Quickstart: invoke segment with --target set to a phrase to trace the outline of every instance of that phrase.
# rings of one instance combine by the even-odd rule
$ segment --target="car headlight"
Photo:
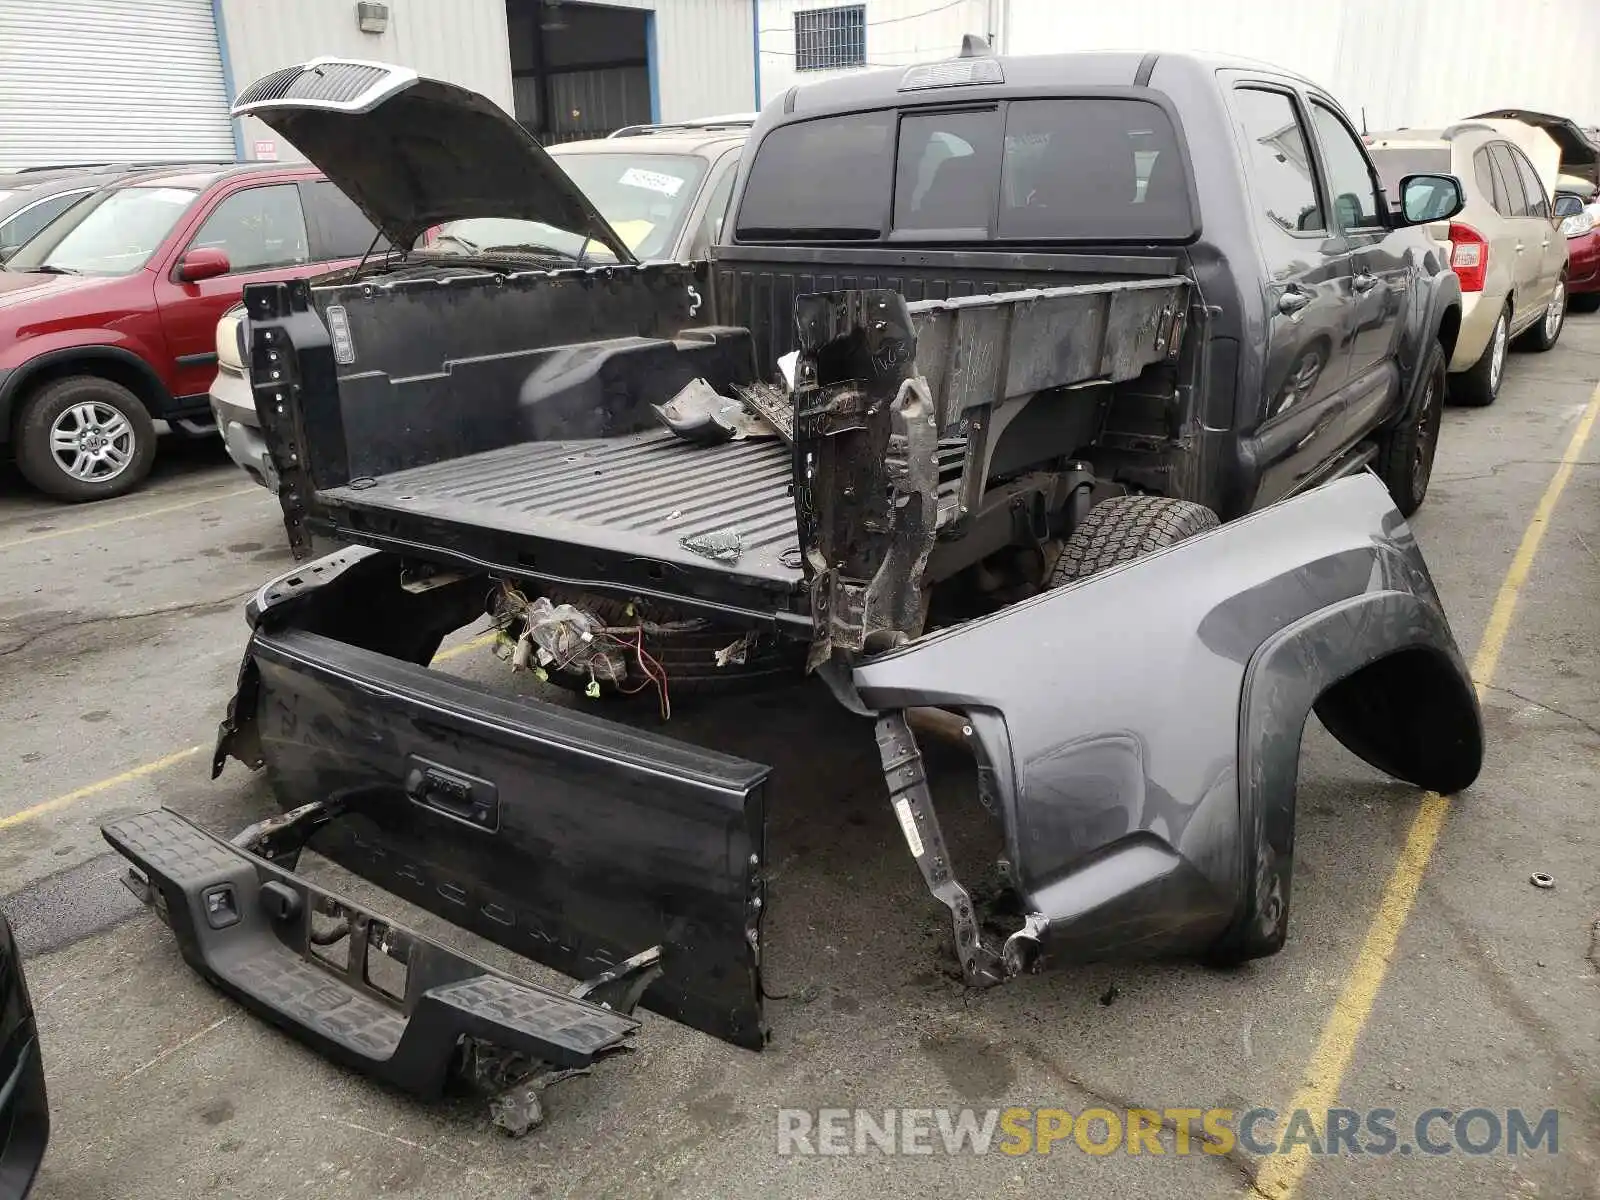
[[[1569,239],[1579,237],[1592,232],[1596,227],[1596,221],[1594,215],[1586,208],[1584,211],[1574,214],[1563,219],[1560,226],[1561,233]]]

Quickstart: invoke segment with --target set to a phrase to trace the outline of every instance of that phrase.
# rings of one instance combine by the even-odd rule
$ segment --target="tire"
[[[39,387],[22,405],[16,432],[17,467],[32,486],[53,497],[72,503],[108,499],[130,491],[148,476],[156,452],[156,434],[149,413],[131,391],[110,380],[89,374],[56,379]],[[83,449],[73,443],[81,436]]]
[[[1446,383],[1446,362],[1443,347],[1435,341],[1424,364],[1423,391],[1415,417],[1382,436],[1374,466],[1400,513],[1409,518],[1420,506],[1425,498],[1437,449]]]
[[[1095,575],[1104,570],[1128,562],[1219,526],[1217,515],[1205,506],[1178,499],[1145,495],[1130,495],[1108,499],[1093,507],[1068,538],[1046,584],[1050,589]]]
[[[718,667],[715,655],[741,637],[743,631],[706,623],[692,630],[668,630],[643,636],[643,651],[662,666],[671,696],[712,696],[742,694],[782,685],[803,678],[808,644],[765,632],[758,634],[743,663]],[[627,602],[610,597],[541,589],[554,603],[570,603],[588,612],[607,625],[621,627],[637,625],[639,617],[627,614]],[[551,671],[548,681],[569,690],[583,692],[589,679],[567,672]],[[647,687],[629,696],[655,698],[655,688]],[[602,695],[623,695],[614,685],[602,684]],[[637,680],[637,665],[630,663],[629,683]]]
[[[1578,313],[1593,313],[1600,310],[1600,292],[1569,294],[1567,301],[1569,310]]]
[[[1518,348],[1536,352],[1544,352],[1554,348],[1564,327],[1566,311],[1566,280],[1562,278],[1555,283],[1546,306],[1538,321],[1517,340]]]
[[[1503,380],[1505,361],[1509,346],[1510,310],[1508,305],[1499,315],[1487,344],[1479,359],[1467,370],[1449,378],[1449,393],[1452,400],[1467,406],[1486,407],[1494,403]]]

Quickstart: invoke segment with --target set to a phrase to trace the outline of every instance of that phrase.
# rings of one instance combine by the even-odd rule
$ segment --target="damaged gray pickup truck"
[[[1415,785],[1450,793],[1474,781],[1483,755],[1478,703],[1407,520],[1426,489],[1460,290],[1404,204],[1391,209],[1337,106],[1306,81],[1251,66],[1152,54],[993,59],[977,48],[963,58],[793,90],[761,114],[710,264],[637,265],[618,235],[517,124],[483,97],[384,65],[322,60],[257,81],[236,106],[290,140],[358,203],[396,248],[465,217],[517,228],[505,246],[430,241],[328,277],[246,288],[249,367],[294,546],[319,533],[352,545],[268,583],[248,607],[252,633],[215,756],[265,770],[286,812],[225,842],[163,810],[106,827],[206,977],[331,1055],[426,1095],[463,1070],[481,1079],[577,1070],[628,1039],[634,1002],[746,1047],[761,1048],[768,767],[606,716],[609,705],[514,699],[429,668],[443,637],[489,616],[511,663],[622,706],[816,676],[877,735],[888,801],[933,898],[948,908],[960,974],[978,988],[1054,961],[1132,952],[1238,962],[1278,951],[1288,931],[1299,744],[1310,713],[1364,761]],[[1002,831],[1003,902],[988,911],[953,871],[909,712],[954,713],[977,764],[975,796]],[[448,920],[586,982],[571,996],[511,979],[314,886],[292,872],[306,841],[338,863]],[[642,219],[683,180],[635,171]]]

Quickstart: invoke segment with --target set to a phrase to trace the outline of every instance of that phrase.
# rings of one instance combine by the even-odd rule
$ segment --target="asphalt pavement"
[[[157,476],[137,494],[90,507],[57,506],[0,477],[0,719],[7,770],[0,784],[0,900],[23,944],[49,1081],[54,1130],[36,1200],[357,1197],[1024,1195],[1398,1197],[1600,1196],[1600,603],[1600,435],[1571,446],[1600,392],[1600,317],[1575,316],[1554,352],[1514,355],[1501,399],[1489,410],[1448,409],[1431,492],[1414,525],[1465,654],[1495,649],[1482,687],[1489,760],[1476,786],[1445,802],[1385,779],[1350,756],[1313,722],[1304,740],[1290,942],[1281,955],[1226,972],[1185,963],[1106,964],[1057,970],[976,994],[950,978],[949,928],[924,890],[885,802],[869,729],[808,691],[673,715],[679,736],[709,735],[775,767],[765,974],[773,1042],[763,1054],[739,1050],[647,1012],[634,1052],[549,1092],[547,1124],[520,1141],[501,1135],[477,1101],[422,1105],[330,1064],[208,987],[179,958],[169,933],[121,888],[99,824],[164,804],[224,833],[274,810],[267,786],[234,763],[213,783],[209,750],[245,644],[244,597],[290,563],[274,497],[253,486],[209,443],[165,446]],[[780,1123],[812,1120],[811,1148],[828,1148],[819,1110],[1009,1109],[1162,1113],[1164,1151],[1092,1153],[1070,1135],[1043,1153],[947,1153],[935,1131],[933,1153],[780,1153]],[[1171,1109],[1289,1112],[1297,1098],[1370,1114],[1389,1108],[1408,1152],[1271,1156],[1217,1138],[1176,1154]],[[1447,1154],[1413,1144],[1417,1119],[1431,1109],[1559,1116],[1556,1152],[1468,1154],[1436,1118]],[[571,982],[444,925],[307,856],[307,871],[529,979]],[[958,843],[975,843],[982,830],[961,756],[934,750],[939,803]],[[440,668],[518,689],[484,649],[454,654]],[[1290,1132],[1263,1119],[1256,1141]],[[1487,1139],[1483,1117],[1465,1142]]]

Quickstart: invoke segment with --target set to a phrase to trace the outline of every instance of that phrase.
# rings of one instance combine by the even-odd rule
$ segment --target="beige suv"
[[[1528,349],[1547,350],[1557,342],[1564,320],[1569,249],[1557,226],[1546,187],[1526,152],[1493,125],[1469,120],[1442,130],[1407,130],[1369,136],[1369,150],[1392,204],[1399,195],[1399,180],[1408,174],[1451,173],[1462,182],[1467,204],[1455,218],[1427,226],[1459,278],[1463,296],[1463,321],[1449,365],[1451,399],[1480,407],[1494,402],[1503,378],[1507,349],[1514,338]]]

